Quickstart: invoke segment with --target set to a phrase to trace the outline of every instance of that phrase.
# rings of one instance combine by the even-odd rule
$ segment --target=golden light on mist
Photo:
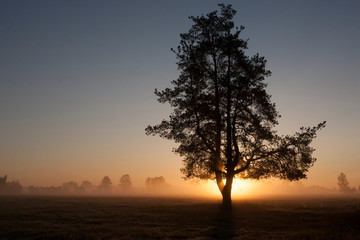
[[[253,182],[239,179],[234,179],[232,187],[232,195],[235,197],[250,196],[253,192],[254,194],[254,184]]]
[[[256,186],[255,188],[256,183],[252,181],[237,179],[239,178],[235,178],[233,181],[232,190],[232,196],[234,199],[238,198],[251,197],[252,195],[256,194]],[[221,194],[219,190],[215,181],[209,181],[204,184],[204,189],[206,193],[207,194],[212,197],[221,197]]]

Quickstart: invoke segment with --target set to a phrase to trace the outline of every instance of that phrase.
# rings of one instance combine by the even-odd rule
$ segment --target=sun
[[[254,188],[255,184],[253,181],[238,179],[240,178],[234,178],[232,186],[232,197],[235,198],[239,198],[248,197],[254,194]],[[205,185],[205,189],[207,193],[208,194],[213,197],[221,197],[221,194],[215,182],[213,181],[207,181]]]
[[[232,189],[232,196],[234,197],[238,197],[247,196],[251,194],[253,192],[252,189],[253,182],[247,180],[243,180],[236,178],[233,180]]]

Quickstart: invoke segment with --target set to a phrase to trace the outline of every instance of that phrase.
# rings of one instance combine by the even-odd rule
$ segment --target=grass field
[[[232,210],[223,210],[218,200],[201,199],[118,197],[46,197],[24,196],[10,197],[0,196],[0,239],[360,239],[360,199],[337,198],[295,199],[288,198],[268,200],[239,200],[234,202]]]

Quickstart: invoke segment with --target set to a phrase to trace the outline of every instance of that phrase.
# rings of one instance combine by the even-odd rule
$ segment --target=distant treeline
[[[132,192],[132,182],[131,178],[129,174],[125,174],[121,176],[118,184],[114,186],[109,176],[104,176],[99,185],[95,185],[89,181],[86,180],[79,184],[73,181],[66,182],[59,186],[48,186],[44,187],[34,186],[30,186],[27,188],[23,188],[19,182],[20,181],[13,181],[9,182],[6,174],[4,177],[0,177],[0,194],[19,194],[24,193],[40,195],[45,194],[49,195],[72,194],[95,194],[130,193]],[[157,189],[162,188],[168,186],[163,176],[158,177],[153,178],[149,177],[145,180],[145,187],[152,189]]]
[[[99,185],[96,185],[86,180],[79,184],[73,181],[65,182],[60,186],[45,186],[47,187],[31,186],[24,188],[19,181],[8,181],[7,175],[0,177],[0,195],[13,195],[25,193],[37,195],[57,195],[66,194],[70,195],[79,194],[92,194],[96,195],[105,194],[129,194],[134,193],[134,191],[131,178],[129,174],[123,174],[117,184],[113,184],[111,180],[108,176],[104,176]],[[170,186],[162,175],[158,177],[148,177],[144,182],[145,186],[149,191],[149,193],[153,193],[170,190]],[[360,193],[360,185],[357,190],[355,187],[351,187],[344,172],[338,176],[338,188],[333,190],[343,194],[349,194]]]
[[[22,193],[23,189],[24,188],[20,185],[19,181],[13,181],[9,182],[7,179],[7,175],[3,176],[5,177],[0,177],[0,194],[18,194]]]

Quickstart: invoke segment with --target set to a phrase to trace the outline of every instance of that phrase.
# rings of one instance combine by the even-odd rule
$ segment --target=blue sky
[[[57,185],[69,180],[99,182],[104,175],[109,175],[116,183],[122,174],[129,173],[137,184],[142,185],[146,177],[163,176],[171,183],[178,184],[182,182],[180,173],[181,159],[170,151],[175,143],[155,137],[145,136],[144,129],[147,125],[157,123],[170,114],[170,107],[157,103],[153,92],[155,88],[162,89],[178,76],[176,59],[170,48],[177,47],[180,39],[179,34],[187,31],[192,25],[187,16],[198,15],[217,9],[218,1],[0,1],[0,175],[8,174],[11,179],[18,179],[22,184]],[[291,134],[301,126],[312,126],[324,120],[328,122],[327,126],[318,136],[313,145],[317,150],[314,155],[319,159],[310,170],[308,179],[305,183],[331,187],[336,185],[337,177],[340,172],[345,172],[351,184],[358,186],[360,182],[360,158],[357,152],[360,132],[359,122],[360,118],[360,75],[358,70],[360,66],[360,3],[356,1],[229,1],[238,12],[234,20],[236,25],[246,26],[241,36],[249,41],[249,54],[258,53],[268,59],[268,69],[272,71],[272,76],[267,79],[268,89],[282,116],[278,129],[280,133]]]

